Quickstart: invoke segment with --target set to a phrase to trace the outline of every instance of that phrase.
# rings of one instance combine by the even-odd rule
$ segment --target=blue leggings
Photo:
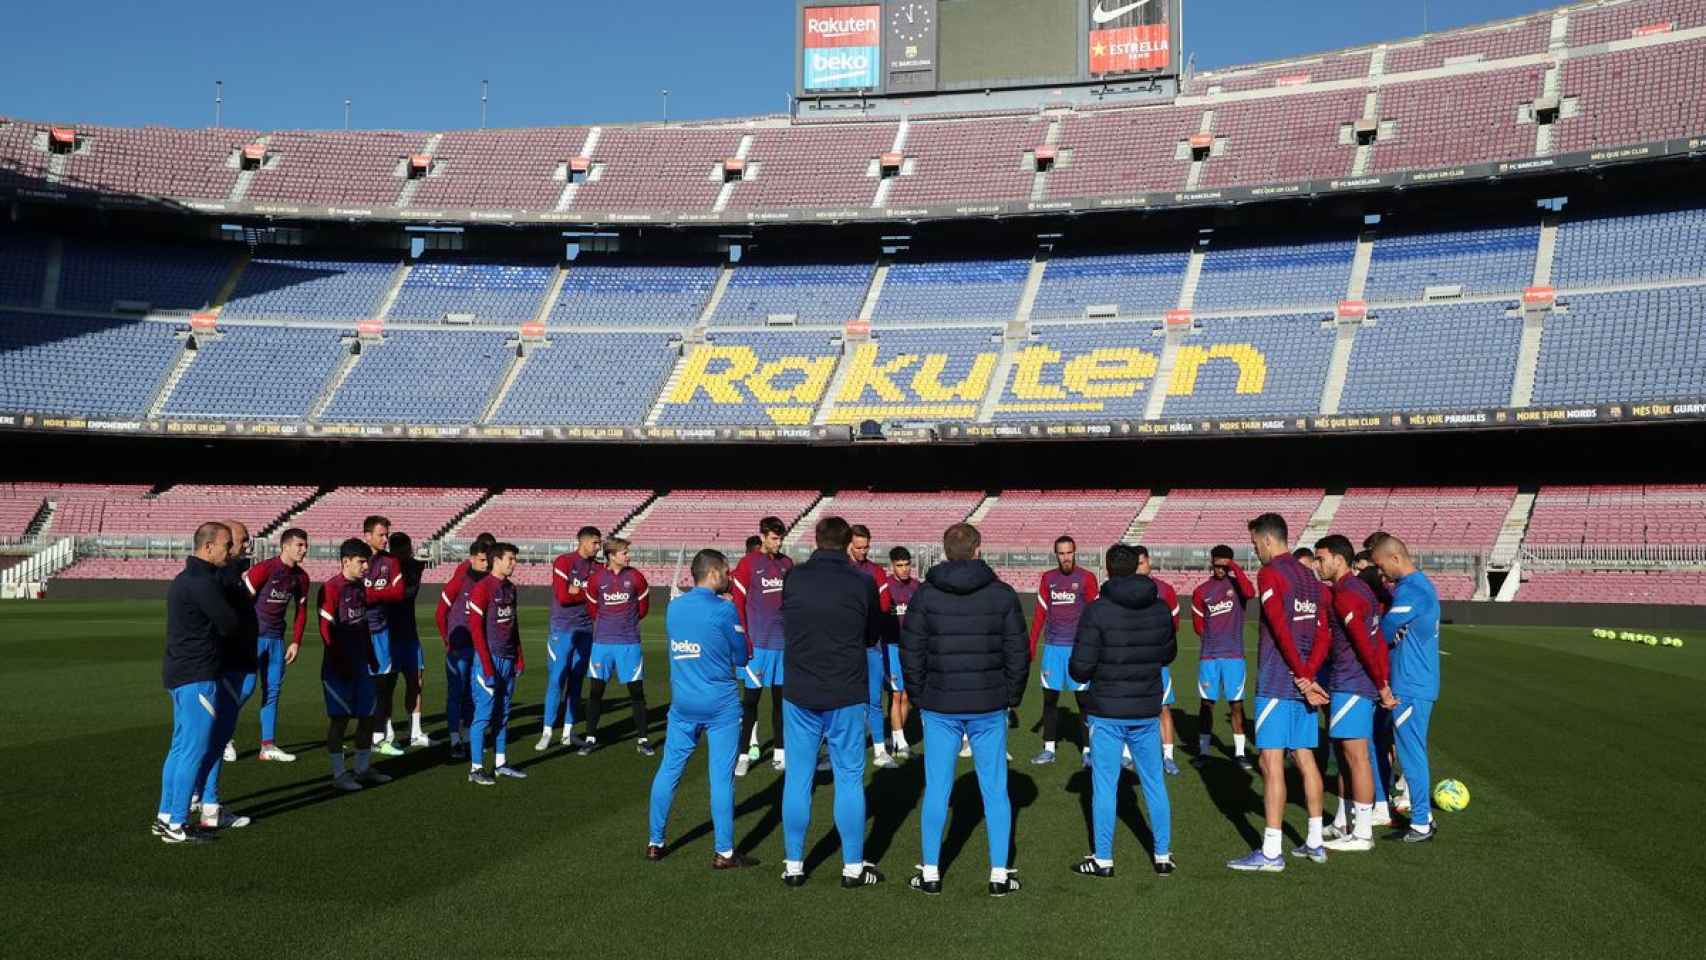
[[[226,674],[218,681],[216,693],[216,715],[208,749],[203,758],[198,779],[199,795],[203,804],[214,805],[219,804],[219,779],[222,768],[224,748],[235,732],[241,707],[247,698],[243,692],[245,673],[230,672]]]
[[[175,686],[168,692],[172,701],[173,725],[170,747],[162,767],[162,786],[157,814],[175,825],[187,822],[191,796],[196,786],[201,764],[207,752],[215,724],[218,694],[216,681],[202,681]]]
[[[729,714],[712,721],[688,719],[674,709],[670,711],[663,759],[653,781],[650,795],[649,842],[658,846],[664,844],[670,809],[685,768],[703,735],[708,742],[707,772],[716,852],[727,853],[733,851],[735,808],[733,774],[740,742],[741,716],[737,705]]]
[[[581,691],[590,658],[591,640],[590,630],[560,631],[552,630],[547,645],[548,671],[543,711],[543,727],[548,730],[558,725],[559,712],[563,714],[562,725],[571,728],[581,715]]]
[[[474,704],[472,692],[475,654],[472,647],[453,647],[447,651],[445,658],[446,690],[446,717],[449,731],[454,734],[471,725],[474,718]]]
[[[886,658],[882,646],[867,648],[868,700],[866,713],[871,743],[880,746],[885,744],[885,718],[882,708],[882,697],[885,684]]]
[[[257,644],[257,672],[245,675],[241,689],[241,699],[245,703],[256,690],[257,683],[261,684],[262,700],[259,709],[261,737],[262,744],[272,744],[275,738],[278,705],[285,668],[284,654],[286,646],[282,636],[261,636]]]
[[[844,866],[862,864],[866,806],[864,792],[865,705],[857,704],[831,710],[809,710],[784,699],[785,738],[795,759],[786,765],[783,793],[782,815],[786,861],[801,861],[811,816],[811,799],[815,776],[815,757],[827,739],[834,780],[834,817],[840,838]]]
[[[495,730],[495,753],[502,756],[506,751],[508,723],[516,677],[514,659],[498,657],[493,659],[497,676],[487,677],[478,663],[472,666],[473,680],[474,718],[470,730],[470,760],[473,765],[483,764],[485,738],[489,730]]]
[[[1154,857],[1170,856],[1171,823],[1169,799],[1162,774],[1162,760],[1158,718],[1127,720],[1091,717],[1092,821],[1096,859],[1111,862],[1122,758],[1125,748],[1129,747],[1141,783],[1154,840]]]
[[[938,867],[956,769],[957,753],[963,736],[969,740],[982,797],[988,838],[991,868],[1006,868],[1011,845],[1012,812],[1008,789],[1006,710],[980,714],[944,714],[926,710],[922,712],[926,781],[921,810],[922,866]]]
[[[1409,787],[1412,808],[1410,818],[1413,825],[1420,827],[1431,824],[1431,784],[1427,744],[1428,731],[1434,701],[1403,698],[1393,710],[1393,729],[1397,755]]]

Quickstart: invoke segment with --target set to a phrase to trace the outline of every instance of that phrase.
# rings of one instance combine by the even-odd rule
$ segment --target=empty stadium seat
[[[326,327],[265,326],[230,324],[223,327],[218,338],[200,337],[196,356],[161,410],[165,416],[191,418],[289,420],[305,420],[339,362],[350,353],[342,331]]]
[[[404,423],[447,425],[473,424],[480,416],[504,370],[514,357],[516,348],[506,343],[510,335],[493,332],[468,332],[442,333],[419,330],[388,330],[382,343],[365,344],[360,358],[322,416],[331,422]]]
[[[1457,304],[1381,309],[1374,323],[1357,330],[1339,410],[1344,413],[1462,409],[1509,405],[1514,381],[1523,325],[1523,318],[1507,316],[1504,303]]]
[[[481,324],[519,325],[534,318],[554,273],[554,267],[540,264],[475,262],[459,260],[424,260],[413,265],[386,317],[393,321],[439,321],[449,314],[470,314]]]
[[[49,414],[136,417],[146,415],[151,398],[183,348],[170,323],[0,312],[0,408]]]
[[[559,298],[547,319],[552,326],[603,327],[629,326],[685,328],[696,322],[718,278],[715,265],[662,265],[615,261],[595,261],[583,259],[570,263]]]
[[[792,315],[801,324],[845,324],[857,317],[870,284],[873,268],[871,264],[760,264],[742,263],[734,272],[712,320],[715,325],[764,324],[770,315]]]
[[[873,317],[874,323],[929,322],[949,320],[980,320],[1004,322],[1013,319],[1031,263],[1023,259],[988,260],[902,261],[891,266]]]
[[[1274,316],[1206,319],[1180,341],[1163,414],[1168,417],[1183,417],[1291,414],[1306,415],[1318,412],[1336,336],[1334,329],[1323,326],[1322,314],[1291,314]]]
[[[1543,331],[1533,397],[1534,403],[1587,403],[1625,401],[1692,399],[1706,397],[1706,285],[1657,290],[1575,295],[1568,299],[1568,312],[1550,316]]]
[[[677,358],[666,336],[655,333],[615,333],[584,331],[552,333],[549,343],[530,347],[526,361],[495,416],[494,423],[536,425],[600,425],[633,426],[643,423]]]
[[[300,318],[350,320],[374,317],[400,263],[394,259],[337,259],[269,253],[255,256],[244,269],[237,286],[221,315],[225,317],[265,319]]]
[[[1257,243],[1235,238],[1217,238],[1207,249],[1194,307],[1198,311],[1237,310],[1334,305],[1346,296],[1356,246],[1353,238]]]

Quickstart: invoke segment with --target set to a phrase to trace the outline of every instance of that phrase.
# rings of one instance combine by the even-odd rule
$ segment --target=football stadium
[[[636,956],[1233,955],[1671,956],[1706,951],[1706,869],[1690,836],[1706,713],[1706,0],[1594,0],[1415,35],[1408,10],[1379,42],[1239,65],[1199,65],[1184,53],[1197,4],[1180,0],[772,0],[794,63],[788,111],[726,118],[424,130],[184,128],[0,115],[0,714],[9,728],[4,938],[20,956],[547,956],[592,949]]]

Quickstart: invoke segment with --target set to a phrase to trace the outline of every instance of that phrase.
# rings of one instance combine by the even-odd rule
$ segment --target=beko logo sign
[[[1132,12],[1148,5],[1152,0],[1139,0],[1109,9],[1105,8],[1103,2],[1099,0],[1092,11],[1092,18],[1097,25],[1106,24]]]

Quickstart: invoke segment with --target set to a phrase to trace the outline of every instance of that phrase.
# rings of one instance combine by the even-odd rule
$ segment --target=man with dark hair
[[[1286,804],[1285,759],[1289,751],[1303,781],[1309,829],[1304,844],[1292,851],[1294,855],[1325,863],[1322,830],[1322,780],[1314,754],[1320,730],[1312,710],[1329,702],[1328,694],[1315,679],[1330,649],[1328,599],[1319,580],[1289,552],[1287,523],[1279,514],[1265,513],[1248,523],[1252,545],[1263,565],[1256,580],[1261,604],[1255,734],[1264,784],[1265,827],[1262,846],[1227,864],[1237,871],[1278,872],[1286,868],[1282,854],[1284,809]]]
[[[1098,595],[1099,584],[1094,574],[1076,564],[1076,544],[1072,537],[1062,534],[1053,544],[1057,566],[1041,574],[1031,628],[1030,652],[1033,659],[1038,653],[1038,640],[1042,639],[1040,677],[1043,694],[1041,715],[1043,748],[1030,762],[1039,765],[1055,763],[1059,724],[1059,704],[1061,691],[1071,690],[1076,695],[1084,689],[1070,678],[1068,666],[1072,647],[1083,612]],[[1088,737],[1080,745],[1082,764],[1089,765]]]
[[[843,855],[842,887],[855,888],[881,882],[884,876],[863,858],[865,819],[863,742],[867,731],[869,649],[877,644],[882,610],[875,581],[854,567],[848,550],[853,530],[839,515],[820,518],[814,530],[816,549],[807,561],[795,567],[784,583],[782,611],[789,665],[784,682],[784,720],[787,741],[801,758],[814,758],[827,739],[834,776],[834,811]],[[783,786],[784,882],[789,888],[804,885],[804,844],[810,823],[814,765],[808,761],[787,765]]]
[[[319,628],[324,647],[321,676],[328,719],[326,746],[334,788],[352,792],[362,790],[363,784],[380,785],[392,779],[370,767],[375,689],[376,652],[368,621],[366,574],[374,550],[361,538],[349,538],[340,545],[340,572],[321,585],[318,596]],[[355,721],[353,774],[344,768],[343,740],[352,717]]]
[[[644,664],[640,641],[640,622],[648,615],[650,586],[642,573],[630,566],[630,542],[614,536],[605,542],[606,566],[593,571],[584,590],[589,608],[594,617],[593,639],[588,666],[590,680],[586,735],[576,753],[586,757],[597,749],[597,735],[605,690],[611,681],[623,682],[629,695],[637,734],[636,751],[645,757],[656,755],[648,736],[648,716],[644,685]]]
[[[548,670],[541,736],[534,749],[542,751],[549,748],[554,727],[562,717],[562,746],[573,745],[573,727],[581,711],[581,689],[591,655],[593,620],[587,604],[586,586],[598,568],[597,555],[602,545],[602,534],[596,526],[584,526],[577,533],[576,551],[557,556],[552,563],[552,602],[549,615]]]
[[[261,761],[294,762],[297,757],[275,746],[278,705],[286,666],[296,662],[308,618],[310,579],[301,564],[310,546],[305,531],[293,527],[280,534],[278,555],[254,565],[242,575],[258,621],[257,668],[245,681],[242,697],[246,700],[258,683],[262,685],[262,703],[260,707],[260,746],[258,757]],[[286,646],[283,637],[289,606],[293,601],[297,607],[291,642]]]
[[[1385,799],[1383,792],[1376,787],[1370,757],[1375,708],[1379,690],[1388,686],[1389,667],[1385,640],[1381,633],[1379,604],[1365,583],[1352,574],[1353,548],[1348,538],[1334,533],[1316,542],[1320,575],[1329,583],[1333,615],[1330,619],[1332,649],[1327,665],[1329,695],[1329,735],[1338,752],[1340,806],[1331,826],[1325,832],[1327,849],[1352,852],[1373,850],[1373,804]]]
[[[743,693],[741,743],[756,742],[757,709],[764,689],[772,691],[772,734],[775,740],[772,767],[779,771],[785,770],[784,736],[782,730],[782,690],[785,673],[785,638],[781,614],[784,581],[794,564],[781,550],[787,527],[779,517],[767,516],[759,522],[759,551],[746,553],[731,574],[732,600],[751,655],[742,668]],[[735,762],[735,776],[746,776],[752,758],[744,755]]]
[[[468,625],[467,599],[470,592],[489,573],[491,544],[478,538],[470,545],[468,558],[460,564],[441,592],[435,612],[435,619],[445,650],[446,694],[446,715],[452,759],[465,759],[469,752],[470,727],[474,716],[473,689],[473,641]]]
[[[887,652],[887,675],[889,690],[889,718],[896,761],[910,760],[910,751],[904,730],[910,715],[910,697],[906,690],[900,658],[899,631],[921,582],[913,577],[913,558],[907,547],[896,545],[889,552],[888,583],[892,612],[884,617],[884,642]]]
[[[378,514],[365,517],[362,527],[363,538],[373,553],[364,579],[368,624],[374,648],[374,675],[377,679],[378,710],[372,740],[379,753],[388,756],[400,756],[404,751],[394,743],[394,730],[389,713],[399,665],[394,661],[390,625],[392,606],[402,601],[406,588],[400,564],[389,552],[390,520]]]
[[[526,667],[519,623],[515,586],[509,579],[515,568],[518,549],[514,544],[499,542],[491,548],[491,572],[469,591],[467,601],[467,622],[476,658],[473,690],[474,712],[469,741],[471,766],[468,781],[487,787],[497,782],[484,768],[485,739],[489,731],[494,737],[494,775],[525,780],[528,774],[507,765],[506,746],[510,711],[515,688]]]
[[[1162,707],[1159,717],[1159,730],[1162,748],[1162,769],[1168,775],[1178,775],[1180,771],[1174,760],[1174,751],[1176,736],[1171,709],[1176,699],[1170,668],[1163,665],[1161,676],[1163,686]],[[1138,557],[1137,573],[1153,580],[1160,600],[1171,616],[1174,631],[1176,636],[1180,620],[1180,606],[1177,591],[1171,584],[1160,578],[1152,576],[1152,558],[1146,546],[1140,544],[1133,547]],[[1126,768],[1131,769],[1132,757],[1128,747],[1125,754]]]
[[[1317,573],[1317,557],[1308,547],[1299,547],[1293,551],[1293,556],[1298,562],[1312,573]]]
[[[757,534],[747,536],[745,543],[744,555],[749,555],[759,551],[762,546],[762,538]]]
[[[703,736],[710,746],[707,759],[714,839],[712,870],[737,869],[757,864],[734,848],[735,801],[733,779],[742,723],[741,689],[736,677],[750,654],[736,610],[721,598],[731,589],[727,559],[719,550],[699,550],[690,565],[695,588],[670,603],[665,617],[669,644],[671,698],[664,755],[651,787],[647,859],[655,861],[664,857],[667,823],[675,793],[687,764]]]
[[[980,557],[981,536],[973,525],[960,523],[947,528],[943,538],[945,561],[933,567],[911,601],[900,629],[901,667],[921,709],[924,737],[925,788],[921,809],[922,854],[920,872],[909,881],[911,888],[929,894],[941,893],[940,855],[955,772],[955,748],[964,738],[971,744],[988,833],[990,861],[989,895],[999,897],[1021,889],[1008,870],[1012,816],[1008,787],[1006,710],[1019,704],[1029,670],[1029,654],[1022,608],[1016,594]]]
[[[1233,758],[1243,770],[1252,769],[1245,751],[1246,741],[1244,707],[1245,672],[1244,647],[1245,606],[1256,594],[1253,585],[1234,559],[1234,552],[1228,544],[1218,544],[1210,550],[1211,577],[1192,593],[1192,625],[1200,640],[1200,657],[1198,674],[1199,710],[1199,752],[1192,765],[1200,766],[1207,762],[1212,741],[1213,711],[1216,701],[1224,699],[1230,707],[1230,722],[1233,735]]]
[[[221,523],[201,523],[193,537],[193,552],[167,592],[166,637],[161,676],[174,708],[171,744],[162,768],[162,786],[157,813],[150,830],[165,843],[180,843],[200,839],[187,829],[191,796],[198,785],[201,764],[209,749],[218,749],[212,735],[222,663],[221,647],[239,628],[238,616],[225,600],[217,572],[226,564],[232,543],[231,531]]]
[[[868,673],[868,705],[867,716],[873,753],[873,764],[881,769],[898,766],[887,750],[882,707],[882,698],[887,661],[883,641],[879,635],[878,643],[867,651],[869,662]],[[877,589],[881,614],[887,615],[893,612],[887,575],[882,566],[870,560],[871,533],[863,523],[850,526],[849,554],[854,567],[873,580]]]
[[[1396,751],[1406,779],[1412,784],[1410,830],[1388,835],[1388,839],[1400,839],[1408,843],[1429,842],[1438,834],[1431,816],[1431,785],[1427,741],[1431,715],[1440,692],[1439,639],[1441,612],[1436,588],[1420,569],[1402,539],[1385,534],[1371,545],[1373,559],[1385,577],[1393,582],[1392,603],[1381,622],[1392,646],[1390,683],[1379,691],[1382,706],[1391,711]]]
[[[1161,877],[1172,875],[1170,804],[1163,777],[1158,716],[1163,710],[1161,670],[1177,656],[1176,624],[1153,579],[1141,573],[1138,548],[1118,543],[1108,549],[1105,559],[1106,580],[1100,597],[1085,611],[1069,663],[1070,675],[1088,688],[1080,695],[1091,721],[1092,824],[1095,850],[1072,868],[1082,875],[1104,878],[1113,877],[1113,845],[1122,752],[1129,752],[1140,781],[1154,839],[1153,868]]]

